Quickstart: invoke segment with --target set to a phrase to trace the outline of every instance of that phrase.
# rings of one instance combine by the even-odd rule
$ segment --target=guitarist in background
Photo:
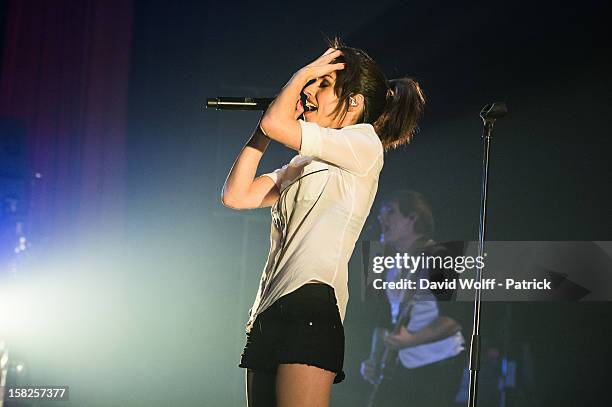
[[[376,326],[373,333],[371,355],[361,364],[361,375],[371,383],[376,383],[380,377],[380,360],[386,347],[391,355],[398,354],[383,371],[383,379],[374,391],[370,403],[377,407],[390,407],[411,406],[420,407],[433,406],[437,407],[452,406],[460,383],[465,363],[464,342],[458,317],[450,317],[458,311],[459,303],[444,301],[450,299],[454,293],[442,290],[434,292],[428,289],[408,290],[398,290],[386,289],[379,292],[383,300]],[[422,194],[412,191],[398,190],[383,198],[378,218],[381,228],[381,240],[387,256],[393,256],[398,253],[416,256],[421,254],[441,256],[453,255],[448,248],[431,240],[433,234],[434,222],[430,207]],[[393,268],[385,271],[382,277],[387,281],[398,281],[402,278],[414,279],[427,278],[431,281],[441,281],[455,277],[454,270],[432,270],[420,269],[415,274]],[[391,333],[393,326],[398,324],[398,317],[408,321],[395,334]]]

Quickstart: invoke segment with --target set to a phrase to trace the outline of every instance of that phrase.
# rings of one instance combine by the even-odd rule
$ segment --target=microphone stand
[[[478,255],[484,258],[485,234],[487,202],[488,183],[489,161],[493,127],[496,119],[503,117],[507,112],[506,104],[503,102],[496,102],[484,106],[480,113],[483,123],[483,159],[480,214]],[[473,328],[470,346],[470,361],[469,365],[470,373],[468,403],[468,407],[476,407],[477,401],[478,376],[480,368],[480,326],[482,271],[482,267],[477,267],[476,271],[475,294],[473,318]]]

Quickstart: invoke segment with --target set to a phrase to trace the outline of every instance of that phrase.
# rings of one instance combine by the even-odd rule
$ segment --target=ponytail
[[[404,78],[389,80],[385,108],[373,125],[386,151],[411,142],[414,135],[418,128],[417,123],[422,114],[425,103],[425,98],[422,90],[418,82],[411,78],[404,77]]]

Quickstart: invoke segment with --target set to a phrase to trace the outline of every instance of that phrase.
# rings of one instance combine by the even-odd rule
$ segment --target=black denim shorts
[[[257,317],[251,330],[247,335],[246,345],[242,354],[239,367],[275,373],[279,364],[304,364],[318,367],[336,373],[334,383],[340,383],[345,377],[343,370],[344,352],[344,332],[333,288],[328,285],[316,283],[304,285],[295,291],[282,297]]]

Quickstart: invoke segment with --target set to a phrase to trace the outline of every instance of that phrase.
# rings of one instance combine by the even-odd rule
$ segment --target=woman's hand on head
[[[292,149],[299,151],[301,147],[301,129],[297,120],[303,112],[304,108],[299,101],[301,93],[304,88],[310,80],[316,79],[329,74],[337,70],[344,69],[344,63],[331,63],[334,59],[342,55],[341,51],[336,49],[330,48],[324,54],[308,65],[299,70],[283,88],[272,104],[268,108],[261,120],[260,126],[265,135],[271,139],[283,144]]]
[[[302,77],[304,80],[308,81],[330,74],[335,71],[345,69],[345,63],[332,63],[333,60],[343,55],[339,49],[329,48],[326,52],[314,61],[300,69],[296,74]]]

